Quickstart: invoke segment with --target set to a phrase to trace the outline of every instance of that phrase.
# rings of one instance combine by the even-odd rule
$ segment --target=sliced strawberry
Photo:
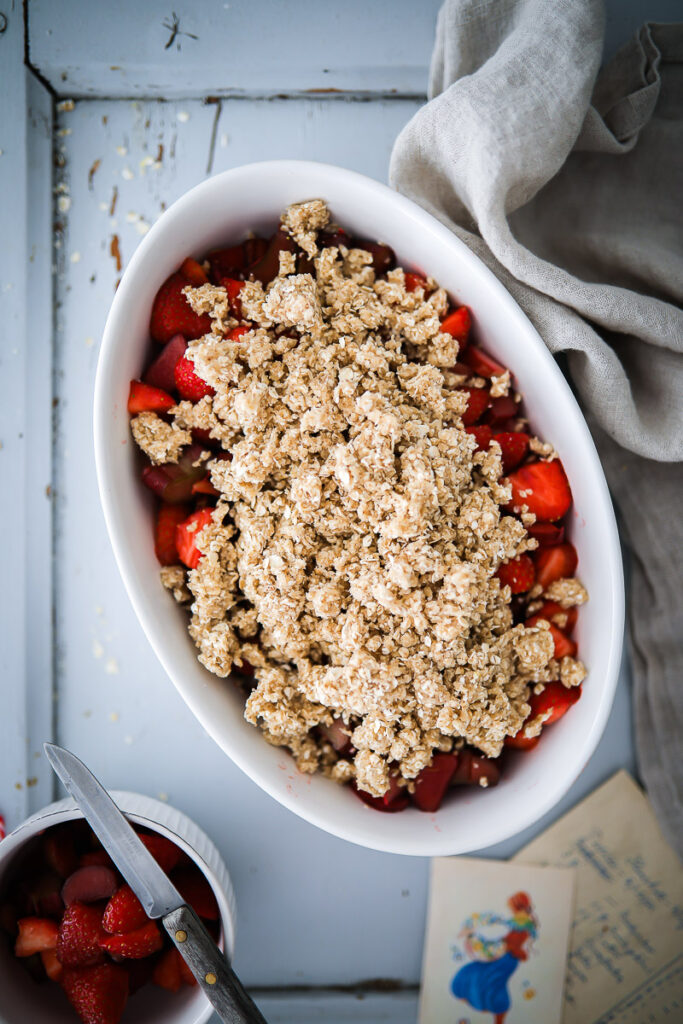
[[[15,942],[14,952],[17,957],[28,957],[46,950],[52,950],[56,948],[58,939],[58,927],[54,920],[47,918],[28,917],[17,920],[18,935]]]
[[[183,262],[178,272],[186,279],[186,281],[194,287],[199,287],[204,284],[208,283],[208,277],[201,264],[195,259],[188,257]]]
[[[242,318],[242,310],[240,298],[240,293],[245,282],[228,277],[221,278],[220,285],[226,289],[228,297],[230,311],[235,318],[239,320]]]
[[[474,345],[470,345],[463,354],[462,358],[465,363],[475,375],[483,377],[497,377],[505,373],[505,368],[482,349]]]
[[[243,336],[253,330],[253,326],[247,325],[240,325],[229,332],[228,336],[229,340],[236,341],[240,340]]]
[[[252,262],[249,268],[249,276],[253,279],[259,280],[265,285],[272,281],[279,274],[279,256],[281,252],[297,253],[297,245],[293,238],[280,228],[268,241],[267,248],[260,258]]]
[[[534,562],[527,554],[522,555],[501,565],[496,573],[501,585],[509,586],[512,594],[524,593],[533,587],[535,580]]]
[[[193,485],[192,492],[194,494],[204,494],[213,497],[219,496],[220,492],[218,489],[213,486],[208,476]]]
[[[176,543],[176,527],[186,519],[189,513],[189,507],[184,504],[174,505],[162,503],[158,511],[155,529],[155,553],[159,562],[163,566],[176,565],[179,559]]]
[[[65,881],[61,892],[62,900],[67,907],[76,902],[91,903],[110,898],[117,888],[117,880],[115,872],[108,867],[96,866],[85,866],[78,869]]]
[[[460,348],[460,353],[464,350],[468,342],[471,325],[471,314],[467,306],[461,306],[448,314],[445,319],[441,322],[440,331],[450,334],[454,339],[458,341]]]
[[[485,421],[490,424],[495,431],[505,431],[509,430],[507,423],[511,420],[515,420],[519,410],[519,406],[512,396],[509,395],[505,396],[499,396],[491,400],[490,406],[485,417]]]
[[[534,557],[538,582],[545,590],[554,582],[560,579],[573,577],[578,564],[578,555],[572,543],[566,542],[557,546],[545,547],[537,551]]]
[[[48,949],[40,952],[40,956],[47,976],[50,980],[59,982],[63,974],[63,966],[57,955],[56,949]]]
[[[486,780],[486,785],[490,787],[495,786],[500,778],[500,771],[496,761],[468,747],[465,747],[458,752],[458,764],[451,781],[451,785],[481,785],[481,780]]]
[[[147,411],[158,412],[165,412],[176,404],[176,400],[165,391],[136,380],[131,380],[127,408],[129,414],[134,415]]]
[[[149,834],[145,833],[139,833],[140,839],[157,862],[164,872],[168,873],[179,864],[183,856],[182,852],[178,846],[170,840],[163,836],[156,833]]]
[[[182,984],[182,980],[179,961],[182,958],[175,947],[164,952],[155,965],[152,976],[154,983],[163,988],[176,993],[180,988]]]
[[[554,659],[561,660],[564,656],[569,656],[573,657],[577,651],[577,645],[566,636],[566,634],[550,621],[550,629],[554,642]],[[536,625],[542,618],[541,614],[536,614],[525,620],[525,626],[532,627]]]
[[[174,372],[176,387],[181,397],[192,402],[197,402],[207,396],[215,396],[215,389],[200,377],[195,370],[195,363],[184,355],[178,361],[175,366]]]
[[[172,873],[172,881],[182,896],[184,901],[190,905],[200,917],[210,920],[219,920],[219,908],[211,886],[205,877],[195,865],[177,867]]]
[[[530,438],[527,434],[520,432],[502,432],[493,434],[493,439],[500,445],[502,453],[502,460],[503,472],[508,473],[514,469],[521,463],[527,452],[529,446]]]
[[[465,411],[462,416],[462,421],[465,426],[470,426],[476,423],[480,418],[488,406],[490,398],[488,391],[483,388],[474,388],[465,387],[457,389],[467,393],[468,399],[468,403]]]
[[[399,786],[397,781],[392,775],[388,791],[381,797],[376,797],[358,788],[353,782],[351,786],[352,790],[358,798],[372,808],[385,813],[393,813],[402,811],[409,805],[410,799],[407,789]]]
[[[488,448],[493,437],[491,429],[488,425],[480,424],[482,425],[466,427],[466,432],[475,437],[477,444],[475,451],[480,450],[484,450]]]
[[[176,363],[185,353],[188,343],[182,334],[176,334],[167,343],[159,354],[149,367],[143,376],[144,382],[154,387],[159,388],[167,392],[173,392],[175,388],[175,379],[174,372]]]
[[[69,1001],[84,1024],[118,1024],[123,1014],[128,998],[128,975],[125,968],[109,963],[98,966],[84,967],[64,970],[62,986]]]
[[[415,780],[415,789],[412,795],[412,802],[422,811],[432,813],[436,812],[441,805],[444,796],[451,783],[454,774],[457,768],[459,759],[457,753],[446,753],[440,752],[434,754],[432,762],[421,770]]]
[[[138,898],[128,884],[124,884],[113,894],[106,906],[102,920],[102,925],[106,932],[113,934],[132,932],[144,926],[149,919]]]
[[[121,957],[127,959],[140,959],[149,956],[162,948],[163,944],[162,936],[158,926],[155,921],[148,921],[143,926],[135,930],[121,934],[103,936],[100,941],[101,947],[114,957]]]
[[[537,522],[527,528],[527,533],[538,541],[539,547],[545,547],[563,543],[564,538],[564,526],[560,524],[541,522]]]
[[[183,522],[176,527],[176,546],[180,560],[190,569],[195,569],[204,555],[196,545],[196,539],[206,525],[212,521],[212,509],[206,508],[193,513]]]
[[[525,506],[541,521],[554,521],[562,518],[570,508],[572,499],[570,487],[561,462],[556,459],[550,462],[536,462],[520,467],[511,474],[508,479],[512,489],[512,499],[509,508]]]
[[[561,604],[551,601],[545,601],[536,614],[539,618],[543,618],[553,624],[565,634],[570,635],[575,627],[578,616],[578,609],[574,607],[567,609],[562,608]]]
[[[102,927],[102,908],[96,904],[77,903],[66,908],[59,929],[57,951],[59,958],[63,965],[68,967],[89,966],[103,962],[104,955],[100,946],[100,940],[104,934]]]
[[[224,277],[236,277],[238,272],[242,270],[245,264],[245,256],[244,247],[241,244],[227,248],[214,250],[208,254],[207,259],[209,263],[209,275],[213,283],[217,285],[222,284]]]
[[[200,444],[194,443],[185,449],[177,463],[169,463],[156,466],[148,465],[142,469],[142,482],[164,501],[169,504],[177,504],[188,501],[191,497],[193,484],[206,475],[206,466],[198,461],[204,449]]]
[[[48,864],[63,878],[67,877],[77,868],[77,857],[72,830],[66,826],[62,825],[50,828],[45,834],[43,841],[44,854]]]
[[[107,867],[115,869],[113,862],[104,848],[99,850],[89,851],[81,855],[78,862],[78,867],[96,866]]]
[[[518,733],[513,736],[508,736],[505,738],[504,745],[511,748],[525,751],[533,749],[538,743],[540,738],[540,734],[533,737],[526,737],[522,728]]]
[[[164,343],[170,341],[178,332],[188,340],[200,337],[211,331],[211,320],[208,314],[197,314],[191,308],[183,291],[190,283],[181,273],[175,272],[163,283],[155,297],[152,309],[150,325],[150,334],[155,341]]]
[[[531,709],[529,719],[535,718],[541,715],[545,717],[543,725],[551,725],[560,719],[572,705],[580,699],[582,691],[582,686],[567,688],[559,681],[554,681],[547,684],[541,694],[532,694],[528,701]]]
[[[411,272],[405,272],[404,274],[406,291],[412,292],[419,288],[426,292],[427,286],[426,279],[421,275]],[[440,330],[444,330],[443,325]]]

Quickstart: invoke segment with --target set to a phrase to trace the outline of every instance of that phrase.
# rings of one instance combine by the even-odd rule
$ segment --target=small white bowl
[[[360,174],[328,165],[299,161],[274,161],[240,167],[210,178],[184,195],[166,211],[139,245],[119,285],[105,328],[97,373],[94,418],[95,448],[101,501],[118,565],[139,620],[162,665],[197,718],[227,754],[263,789],[308,821],[340,837],[381,851],[428,856],[462,853],[488,846],[521,831],[547,812],[564,795],[590,758],[604,729],[611,708],[620,663],[623,629],[623,576],[617,530],[607,486],[589,431],[570,389],[540,337],[510,295],[483,263],[443,225],[403,196]],[[517,759],[494,790],[459,790],[434,816],[411,809],[392,815],[379,813],[363,805],[352,792],[318,776],[300,775],[286,753],[265,743],[259,731],[243,720],[243,700],[234,686],[203,669],[187,632],[187,615],[161,587],[153,547],[152,496],[141,484],[126,408],[129,381],[142,373],[150,352],[148,329],[152,303],[158,287],[188,254],[200,257],[213,247],[241,240],[248,231],[272,233],[285,206],[314,196],[326,199],[336,220],[352,233],[391,244],[401,265],[431,274],[459,301],[472,308],[477,339],[514,372],[537,434],[556,445],[575,496],[569,534],[579,553],[579,573],[590,594],[590,602],[580,611],[577,633],[580,655],[590,670],[580,701],[563,720],[551,728],[536,749]]]
[[[167,804],[139,794],[111,791],[111,797],[134,824],[153,830],[172,841],[196,863],[211,885],[219,907],[222,930],[220,945],[232,960],[235,937],[235,899],[229,874],[217,849],[208,837],[191,819]],[[35,984],[0,935],[0,1018],[4,1024],[32,1024],[39,1021],[45,1024],[73,1024],[78,1018],[73,1010],[52,983]],[[150,984],[139,990],[128,1003],[123,1019],[125,1024],[206,1024],[214,1010],[199,987],[183,987],[175,994]],[[26,844],[51,826],[83,817],[71,797],[49,805],[26,820],[0,843],[0,893],[3,887],[5,873],[20,860]]]

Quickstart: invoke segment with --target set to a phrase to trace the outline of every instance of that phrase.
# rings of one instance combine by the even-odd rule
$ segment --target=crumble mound
[[[225,289],[208,285],[185,291],[192,308],[211,314],[212,332],[188,345],[187,355],[217,394],[194,405],[182,401],[171,411],[177,436],[196,426],[208,431],[233,458],[208,460],[212,484],[221,492],[212,519],[196,539],[204,558],[185,578],[192,597],[190,630],[203,665],[222,678],[246,662],[253,668],[255,685],[246,702],[245,718],[262,729],[267,742],[289,748],[303,772],[321,771],[378,797],[387,791],[391,774],[408,787],[436,750],[448,751],[466,741],[492,757],[499,754],[505,737],[517,733],[529,712],[528,694],[554,678],[575,686],[584,668],[572,659],[553,660],[553,639],[545,621],[530,629],[513,623],[509,590],[494,576],[501,563],[537,546],[523,523],[502,511],[512,494],[501,482],[500,447],[480,452],[461,422],[467,398],[453,388],[459,343],[439,327],[448,304],[446,293],[430,280],[426,290],[407,291],[402,268],[376,278],[370,253],[362,249],[317,248],[317,231],[331,220],[324,202],[315,200],[288,208],[282,224],[313,262],[316,274],[296,273],[294,260],[286,255],[273,283],[247,282],[240,293],[243,315],[256,326],[236,342],[224,336],[231,326]],[[325,728],[340,718],[345,723],[355,752],[341,757],[326,738]],[[186,594],[175,566],[163,581],[181,601]],[[497,381],[500,395],[510,387],[507,372]]]

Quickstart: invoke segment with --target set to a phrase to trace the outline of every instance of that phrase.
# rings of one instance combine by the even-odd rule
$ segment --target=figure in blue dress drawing
[[[520,962],[528,958],[530,947],[537,935],[538,925],[529,896],[524,892],[518,892],[507,901],[512,916],[504,917],[489,913],[474,914],[465,921],[460,935],[471,961],[457,971],[451,982],[451,991],[454,996],[467,1002],[473,1009],[493,1013],[495,1024],[503,1024],[511,1005],[508,982]],[[492,929],[507,929],[504,935],[492,938],[485,936]]]

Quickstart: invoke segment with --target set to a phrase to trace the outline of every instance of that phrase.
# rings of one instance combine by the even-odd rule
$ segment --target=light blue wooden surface
[[[312,157],[348,166],[384,180],[393,137],[420,105],[438,2],[283,3],[271,1],[175,5],[183,29],[201,36],[164,50],[169,34],[160,24],[171,15],[162,1],[95,5],[63,0],[30,0],[31,59],[62,100],[76,94],[104,97],[62,105],[55,113],[55,179],[50,181],[51,96],[30,76],[22,76],[17,11],[0,41],[3,87],[0,97],[0,184],[17,202],[3,205],[3,237],[18,241],[0,253],[3,324],[1,422],[3,490],[17,499],[3,510],[4,536],[14,538],[5,557],[14,586],[3,589],[4,673],[0,803],[11,825],[50,797],[50,778],[35,754],[51,730],[53,681],[57,694],[56,738],[77,750],[108,785],[164,796],[199,822],[220,846],[233,876],[239,903],[236,967],[248,985],[258,987],[271,1021],[414,1021],[416,994],[332,994],[324,988],[386,977],[414,988],[419,980],[428,862],[377,854],[335,840],[288,813],[245,778],[204,734],[160,669],[131,611],[111,555],[97,499],[92,452],[91,401],[99,338],[119,272],[111,248],[116,236],[124,266],[146,228],[172,200],[207,174],[251,160],[280,156]],[[596,754],[562,804],[535,828],[484,855],[506,856],[621,766],[633,769],[628,671],[623,669],[611,720]],[[668,0],[618,2],[609,3],[606,52],[611,53],[644,18],[672,21],[681,6]],[[50,188],[54,193],[55,326],[52,330],[49,272]],[[277,99],[271,95],[329,88],[345,90],[340,94]],[[228,90],[246,96],[207,104],[197,97]],[[56,399],[54,447],[50,444],[51,396]],[[53,531],[45,486],[51,482],[54,500]],[[281,993],[293,986],[314,986],[314,993]],[[55,609],[54,661],[48,620]],[[178,96],[173,102],[149,101],[150,95]],[[187,751],[181,764],[167,752]],[[31,214],[24,233],[24,200]]]

